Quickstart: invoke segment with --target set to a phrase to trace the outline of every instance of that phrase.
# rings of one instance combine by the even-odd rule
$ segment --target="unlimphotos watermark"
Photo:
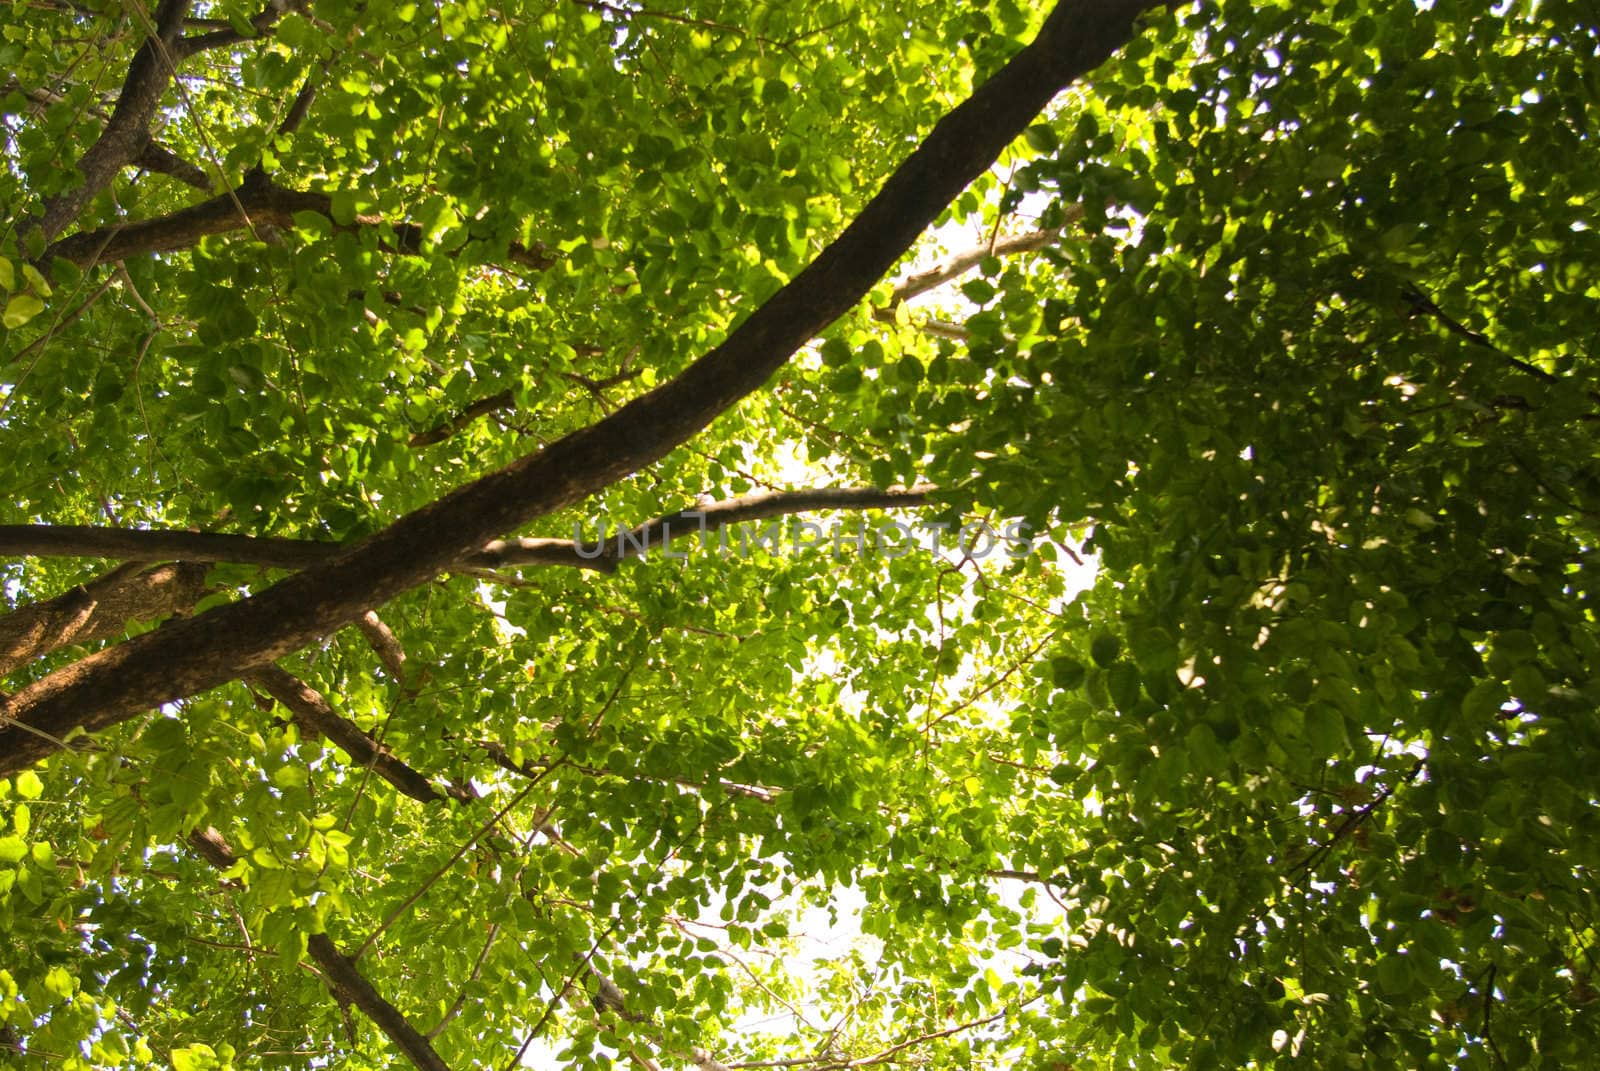
[[[797,518],[776,520],[762,526],[745,521],[711,528],[704,513],[686,510],[674,519],[633,529],[619,529],[607,537],[602,529],[597,538],[585,539],[582,522],[574,522],[573,537],[580,558],[647,558],[656,553],[665,559],[688,560],[694,551],[673,548],[673,540],[697,534],[699,550],[719,556],[748,558],[760,553],[776,556],[828,552],[839,558],[853,551],[858,556],[874,554],[897,559],[921,550],[938,555],[949,551],[980,560],[998,552],[1013,558],[1028,556],[1033,546],[1025,521],[1009,521],[998,529],[982,521],[960,524],[944,521],[922,521],[909,524],[889,519],[872,525],[864,521],[824,524]]]

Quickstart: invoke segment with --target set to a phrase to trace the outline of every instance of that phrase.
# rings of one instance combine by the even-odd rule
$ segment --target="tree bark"
[[[0,617],[0,678],[26,663],[68,645],[98,641],[120,635],[131,622],[144,622],[189,610],[204,594],[208,567],[199,563],[182,562],[148,567],[136,561],[49,600],[25,605]]]
[[[464,800],[475,798],[463,791],[447,792],[435,787],[428,778],[396,757],[389,749],[376,741],[357,725],[337,713],[322,694],[276,665],[268,665],[252,671],[246,679],[258,685],[291,712],[296,724],[309,735],[326,739],[349,754],[354,766],[368,768],[403,794],[419,802],[430,803],[450,797]]]
[[[78,729],[96,733],[163,702],[199,693],[291,653],[431,578],[492,538],[571,505],[665,456],[771,377],[806,341],[857,303],[958,194],[999,156],[1061,88],[1096,67],[1127,40],[1150,0],[1060,0],[1033,41],[940,122],[851,223],[811,264],[677,377],[626,404],[616,413],[437,499],[326,563],[304,570],[261,593],[90,656],[37,682],[0,704],[0,722],[22,721],[39,732],[9,725],[0,731],[0,776],[13,773],[52,753],[57,740]]]

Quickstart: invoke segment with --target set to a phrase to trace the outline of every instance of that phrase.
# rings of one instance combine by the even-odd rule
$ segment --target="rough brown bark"
[[[102,640],[120,635],[131,622],[145,622],[189,610],[205,593],[205,579],[208,569],[204,564],[183,562],[149,567],[137,561],[46,601],[24,605],[0,618],[0,678],[28,662],[68,645]]]
[[[206,193],[214,192],[210,178],[202,168],[180,157],[156,141],[148,140],[131,162],[135,166],[153,172],[165,174]]]
[[[413,448],[421,448],[446,441],[481,417],[501,409],[510,408],[514,402],[514,395],[509,389],[473,402],[452,418],[430,429],[412,435],[407,444]]]
[[[285,579],[267,591],[90,656],[40,681],[0,704],[0,720],[27,722],[37,733],[11,726],[0,731],[0,775],[13,773],[48,755],[55,747],[44,734],[59,738],[77,729],[98,732],[152,706],[203,691],[295,651],[445,570],[462,555],[541,516],[571,505],[663,457],[769,379],[806,341],[858,302],[952,200],[991,164],[1059,90],[1098,65],[1131,36],[1136,18],[1151,0],[1060,0],[1036,38],[963,103],[945,116],[853,221],[809,266],[677,377],[628,403],[612,415],[450,493],[328,561]]]
[[[399,1010],[385,999],[358,970],[354,962],[342,953],[325,934],[312,934],[307,939],[307,952],[321,969],[324,980],[337,999],[360,1009],[390,1040],[411,1063],[421,1071],[450,1071],[449,1067],[436,1052],[427,1038],[414,1028]],[[219,870],[230,869],[237,861],[237,857],[220,832],[210,827],[190,833],[188,842],[195,852]]]

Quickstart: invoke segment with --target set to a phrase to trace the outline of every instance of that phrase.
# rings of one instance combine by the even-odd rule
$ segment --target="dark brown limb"
[[[368,768],[403,794],[420,802],[429,803],[446,798],[447,793],[437,788],[423,775],[399,759],[355,724],[337,713],[324,696],[291,674],[273,664],[254,669],[246,679],[258,685],[291,712],[295,722],[308,734],[328,740],[349,754],[354,765]]]
[[[479,418],[493,412],[512,407],[514,403],[514,395],[509,389],[477,400],[446,421],[427,430],[412,435],[407,444],[413,448],[420,448],[436,444],[447,440],[466,428]]]
[[[152,172],[164,174],[208,194],[213,192],[212,180],[201,167],[183,159],[156,141],[148,140],[130,162],[134,166]]]
[[[557,538],[494,539],[453,564],[465,568],[493,568],[510,566],[561,565],[611,573],[620,561],[662,548],[665,538],[711,532],[729,525],[809,511],[848,509],[900,509],[925,505],[933,488],[921,486],[905,490],[864,488],[829,488],[784,492],[761,492],[665,515],[595,546]],[[82,526],[0,525],[0,560],[25,556],[114,558],[141,560],[181,559],[189,562],[228,563],[298,570],[328,562],[351,547],[339,543],[214,533]]]
[[[403,648],[395,634],[382,620],[375,611],[368,611],[357,622],[358,627],[393,680],[398,683],[403,679],[405,656]]]
[[[359,1008],[420,1071],[450,1071],[449,1067],[435,1051],[428,1039],[415,1029],[397,1008],[386,1000],[359,971],[353,961],[338,950],[326,934],[311,934],[307,941],[308,953],[321,969],[323,977],[336,999]],[[188,844],[204,859],[219,870],[227,870],[236,864],[238,858],[219,831],[210,827],[190,833]]]
[[[248,21],[253,31],[247,34],[230,27],[206,33],[185,36],[177,40],[172,47],[174,58],[181,60],[206,50],[243,43],[269,34],[273,26],[287,13],[298,11],[305,6],[305,0],[269,0],[268,4]]]

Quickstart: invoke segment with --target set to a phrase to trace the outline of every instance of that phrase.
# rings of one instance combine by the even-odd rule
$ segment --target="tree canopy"
[[[1574,0],[1283,3],[606,0],[16,0],[0,23],[4,137],[0,264],[0,1052],[17,1068],[638,1067],[1378,1068],[1574,1067],[1600,1048],[1600,576],[1600,366],[1600,21]]]

